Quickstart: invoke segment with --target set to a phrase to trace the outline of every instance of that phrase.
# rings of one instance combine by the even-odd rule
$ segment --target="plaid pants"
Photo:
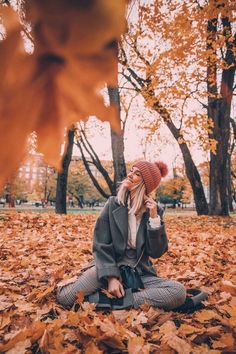
[[[142,304],[147,303],[153,306],[165,309],[166,310],[170,310],[183,304],[186,296],[186,291],[184,286],[180,283],[176,281],[161,278],[159,277],[146,275],[141,277],[144,285],[144,289],[133,294],[134,307],[137,308]],[[89,295],[103,287],[102,283],[98,281],[95,266],[87,270],[79,276],[76,281],[62,287],[59,287],[56,296],[58,303],[65,307],[71,307],[74,303],[78,292],[83,291],[84,295]]]

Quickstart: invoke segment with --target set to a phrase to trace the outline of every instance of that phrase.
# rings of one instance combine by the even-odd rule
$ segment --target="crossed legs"
[[[147,303],[153,306],[165,309],[166,310],[170,310],[183,304],[186,297],[186,291],[183,285],[176,281],[161,278],[147,275],[148,276],[142,276],[142,280],[144,284],[145,289],[139,292],[133,293],[133,307],[138,308],[142,303]],[[69,308],[73,305],[76,299],[76,296],[79,291],[83,291],[84,295],[89,295],[93,293],[97,290],[103,287],[102,283],[98,281],[95,267],[92,267],[80,275],[75,282],[66,285],[58,289],[56,297],[58,302],[64,307]]]

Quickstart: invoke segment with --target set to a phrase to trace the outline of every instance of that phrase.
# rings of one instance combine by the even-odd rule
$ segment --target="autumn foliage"
[[[235,218],[218,218],[166,215],[166,221],[170,244],[168,253],[155,263],[161,276],[176,279],[182,282],[188,287],[199,287],[208,292],[209,298],[205,303],[206,308],[192,314],[182,314],[165,311],[145,305],[138,310],[122,311],[115,311],[111,313],[95,312],[93,304],[83,302],[83,294],[78,294],[78,302],[82,304],[79,312],[65,310],[55,302],[54,292],[55,286],[61,279],[65,280],[76,275],[92,258],[91,249],[92,231],[96,216],[92,215],[60,216],[52,214],[16,213],[6,213],[0,215],[0,342],[0,352],[9,354],[18,353],[68,353],[134,353],[203,354],[234,353],[236,349],[235,337],[236,319],[236,299],[235,242],[236,227]]]

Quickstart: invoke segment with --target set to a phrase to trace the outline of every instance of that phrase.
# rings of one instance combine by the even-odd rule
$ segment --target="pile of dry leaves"
[[[206,308],[192,314],[182,314],[160,310],[145,305],[138,310],[116,311],[111,313],[95,312],[93,304],[83,303],[81,309],[77,312],[65,310],[56,304],[54,296],[55,285],[61,280],[75,276],[82,267],[92,259],[91,248],[92,231],[96,216],[92,215],[60,216],[52,214],[6,213],[0,216],[0,353],[48,353],[52,354],[95,353],[165,353],[198,354],[236,353],[236,266],[235,247],[236,224],[234,218],[227,218],[172,216],[165,216],[170,243],[169,252],[156,262],[159,274],[181,281],[188,287],[200,287],[209,293],[209,299],[205,302]]]

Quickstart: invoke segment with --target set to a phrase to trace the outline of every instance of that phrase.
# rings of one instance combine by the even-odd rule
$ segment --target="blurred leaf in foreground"
[[[36,131],[38,138],[38,150],[44,154],[47,162],[55,166],[59,166],[61,144],[63,140],[64,128],[79,120],[86,120],[89,115],[95,115],[102,120],[108,120],[114,129],[118,128],[117,119],[114,107],[105,107],[102,97],[97,92],[105,84],[116,85],[117,75],[117,53],[118,41],[125,28],[125,0],[117,1],[96,0],[78,1],[54,0],[32,0],[26,2],[21,11],[21,15],[25,23],[30,24],[34,50],[32,54],[26,53],[21,33],[26,30],[20,23],[17,13],[6,6],[0,5],[0,12],[6,31],[6,38],[0,42],[0,137],[3,148],[0,157],[0,166],[1,170],[0,185],[4,183],[5,179],[17,168],[24,155],[27,137],[30,132]]]

